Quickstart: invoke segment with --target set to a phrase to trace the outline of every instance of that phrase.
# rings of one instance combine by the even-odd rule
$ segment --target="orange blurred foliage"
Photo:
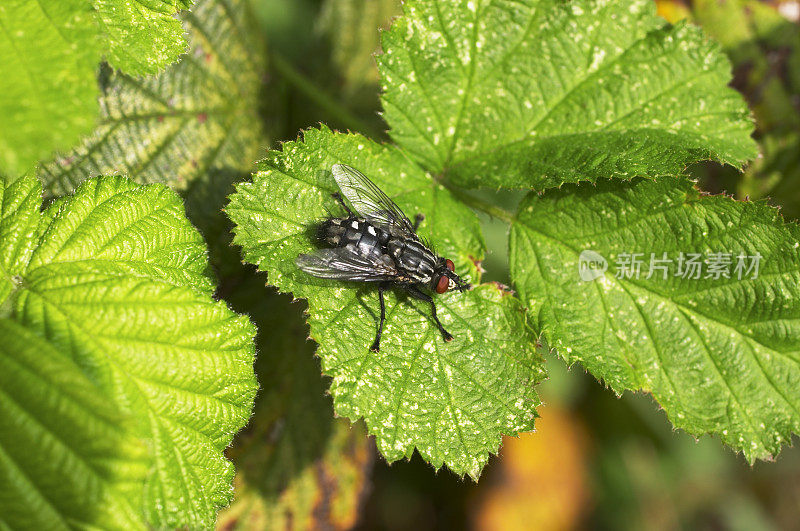
[[[683,19],[692,19],[691,11],[685,2],[678,0],[656,0],[657,8],[657,14],[671,23],[674,24]]]
[[[501,458],[478,497],[473,519],[476,529],[485,530],[561,530],[577,528],[589,507],[590,500],[587,465],[587,436],[576,418],[567,411],[554,406],[549,406],[541,410],[541,418],[537,419],[537,432],[523,434],[518,438],[506,437],[500,454]]]

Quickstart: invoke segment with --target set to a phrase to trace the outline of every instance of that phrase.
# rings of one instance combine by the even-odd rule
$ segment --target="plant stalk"
[[[343,104],[331,96],[298,70],[286,59],[273,51],[270,55],[270,64],[283,79],[335,119],[352,131],[358,131],[373,139],[380,138],[381,134],[367,123],[358,117]]]

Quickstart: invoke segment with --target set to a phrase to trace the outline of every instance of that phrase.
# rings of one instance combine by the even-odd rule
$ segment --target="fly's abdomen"
[[[430,282],[434,273],[436,259],[432,252],[418,241],[407,239],[393,239],[388,242],[387,247],[390,255],[394,258],[397,268],[410,278],[417,282],[424,283]]]

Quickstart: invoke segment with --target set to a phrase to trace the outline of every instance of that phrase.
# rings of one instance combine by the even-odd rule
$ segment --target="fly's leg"
[[[415,216],[415,221],[414,219],[413,227],[414,231],[416,231],[421,223],[425,218],[425,216],[424,215],[420,213]]]
[[[339,202],[341,206],[345,209],[350,217],[355,217],[354,213],[347,205],[343,200],[342,195],[338,192],[332,193],[332,197]]]
[[[435,303],[432,297],[421,291],[415,286],[412,285],[405,288],[410,295],[420,300],[431,303],[432,316],[440,331],[445,342],[453,341],[453,336],[445,330],[437,316]]]
[[[383,284],[379,284],[378,288],[380,307],[380,319],[375,339],[373,344],[369,349],[374,352],[379,352],[381,335],[385,320],[385,312],[384,291],[386,290],[386,286]]]
[[[448,342],[453,340],[453,336],[444,329],[437,316],[435,303],[431,297],[427,297],[430,300],[432,312],[432,316],[438,327],[442,335],[444,341]]]

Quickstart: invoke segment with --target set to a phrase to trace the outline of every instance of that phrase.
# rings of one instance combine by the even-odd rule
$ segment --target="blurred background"
[[[743,530],[800,529],[800,447],[786,448],[773,463],[760,462],[752,466],[714,438],[697,439],[673,429],[650,395],[615,396],[577,366],[569,369],[553,355],[548,360],[549,380],[540,387],[544,402],[535,433],[505,440],[499,457],[492,458],[478,485],[444,470],[437,471],[417,457],[390,465],[377,455],[362,426],[333,418],[332,410],[302,318],[303,305],[272,293],[254,272],[227,285],[231,304],[246,309],[260,303],[265,308],[253,317],[259,326],[259,375],[262,385],[254,422],[239,436],[229,455],[237,464],[236,501],[219,516],[219,529],[288,528],[428,529],[447,528],[502,529],[720,529]],[[263,115],[271,139],[294,140],[301,129],[323,122],[337,129],[358,131],[379,140],[387,140],[379,114],[379,79],[373,56],[379,49],[379,32],[401,10],[397,0],[253,0],[254,12],[268,41],[269,65]],[[796,1],[703,0],[658,2],[659,13],[673,24],[686,19],[720,42],[733,64],[733,86],[744,94],[755,116],[762,156],[743,172],[706,163],[689,169],[705,191],[754,198],[768,197],[789,220],[800,216],[800,3]],[[507,283],[506,224],[482,217],[489,252],[484,279]],[[493,201],[512,207],[520,194],[486,192]]]

